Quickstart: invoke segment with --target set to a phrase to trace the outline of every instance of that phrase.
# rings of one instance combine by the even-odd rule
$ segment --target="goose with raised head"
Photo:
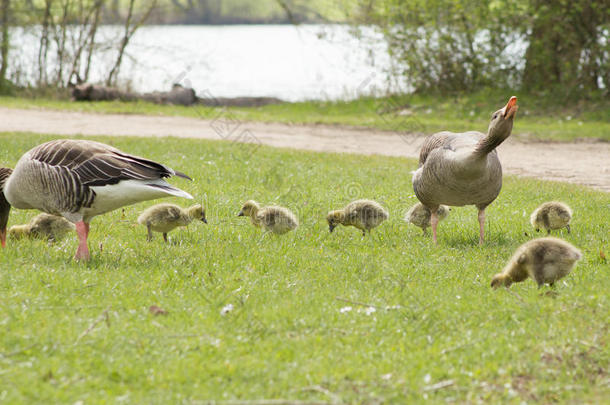
[[[75,256],[76,260],[89,260],[90,254],[87,244],[90,222],[94,217],[127,205],[163,197],[174,196],[192,199],[190,194],[167,183],[164,179],[173,176],[181,177],[191,180],[188,176],[157,162],[125,153],[113,147],[95,141],[66,139],[51,141],[40,145],[27,152],[21,157],[12,173],[4,184],[3,193],[8,204],[4,205],[0,202],[0,219],[7,214],[11,206],[21,209],[36,209],[54,215],[61,215],[75,224],[79,242]],[[6,231],[4,226],[0,232]]]
[[[484,243],[485,208],[494,201],[499,194],[502,186],[502,168],[495,148],[510,136],[517,108],[517,98],[513,96],[504,107],[493,113],[487,134],[474,131],[462,133],[442,132],[431,135],[424,142],[420,152],[419,167],[413,174],[413,187],[417,197],[431,212],[430,222],[434,241],[437,244],[438,207],[442,204],[453,206],[475,205],[478,210],[479,232],[479,244]]]

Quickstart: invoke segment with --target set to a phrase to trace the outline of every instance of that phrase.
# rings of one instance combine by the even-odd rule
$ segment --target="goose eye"
[[[495,113],[492,117],[492,119],[496,119],[498,117],[498,113]]]

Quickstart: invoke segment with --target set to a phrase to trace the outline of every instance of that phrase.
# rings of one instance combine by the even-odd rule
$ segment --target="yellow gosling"
[[[353,226],[362,231],[364,235],[379,225],[389,217],[389,213],[377,202],[370,200],[357,200],[350,203],[341,210],[330,211],[327,216],[327,221],[329,225],[329,231],[332,232],[340,224],[344,226]]]
[[[11,227],[8,232],[9,236],[15,239],[27,238],[34,239],[45,239],[51,241],[56,241],[61,239],[67,235],[70,232],[75,230],[75,225],[62,217],[43,213],[41,213],[30,220],[28,224],[22,225],[16,225]]]
[[[549,202],[546,202],[539,206],[531,215],[530,222],[537,232],[542,228],[546,230],[548,235],[553,230],[564,228],[567,228],[568,233],[570,233],[570,222],[572,218],[572,211],[570,207],[564,203],[556,201]]]
[[[582,258],[582,254],[576,247],[565,241],[557,238],[549,237],[545,237],[532,240],[525,243],[518,248],[501,273],[495,275],[491,282],[491,287],[496,288],[502,286],[509,287],[512,283],[521,282],[525,280],[529,277],[536,281],[539,287],[546,283],[552,286],[558,280],[570,273],[576,262]]]
[[[167,244],[167,233],[176,228],[188,226],[193,220],[198,219],[207,224],[204,207],[199,203],[188,208],[182,208],[174,204],[163,203],[152,206],[145,210],[137,219],[138,223],[147,227],[148,235],[146,240],[151,241],[153,231],[163,233],[164,240]]]
[[[431,210],[419,202],[412,207],[409,210],[406,214],[404,220],[415,225],[423,230],[423,234],[426,235],[427,228],[431,226]],[[439,221],[445,219],[449,213],[450,209],[447,205],[439,205],[439,207],[437,210],[437,216]]]
[[[252,200],[249,200],[244,203],[238,215],[239,216],[245,216],[249,217],[253,225],[260,227],[269,232],[280,235],[296,229],[299,224],[297,217],[288,209],[284,207],[276,206],[261,207],[258,203]]]

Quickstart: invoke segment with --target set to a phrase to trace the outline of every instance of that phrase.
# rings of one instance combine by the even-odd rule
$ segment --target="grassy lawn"
[[[170,233],[171,244],[165,245],[159,233],[151,244],[146,242],[144,227],[135,223],[138,214],[153,202],[133,206],[94,219],[90,239],[93,261],[82,265],[71,260],[77,244],[75,234],[53,246],[41,241],[11,241],[0,255],[0,403],[166,403],[247,399],[282,399],[344,403],[482,402],[487,403],[600,403],[610,395],[610,267],[599,253],[610,255],[608,224],[609,194],[571,185],[507,177],[501,195],[488,209],[488,243],[479,248],[475,208],[455,208],[439,228],[439,247],[401,219],[405,211],[416,202],[408,172],[416,167],[415,161],[397,158],[301,152],[263,147],[252,151],[248,145],[185,139],[98,138],[126,151],[156,159],[195,178],[193,183],[173,178],[172,183],[192,193],[206,205],[209,225],[194,223],[188,228]],[[559,234],[585,253],[573,273],[558,283],[555,296],[529,281],[493,292],[488,283],[516,248],[535,234],[528,224],[529,213],[541,202],[553,199],[563,200],[575,210],[571,234]],[[377,199],[390,210],[390,219],[364,239],[356,229],[339,227],[330,235],[324,219],[326,212],[359,197]],[[264,236],[245,219],[236,217],[242,202],[248,198],[288,206],[300,217],[301,227],[284,237]],[[0,165],[13,166],[22,153],[51,136],[1,134]],[[9,225],[25,222],[36,213],[13,210]],[[154,304],[169,313],[155,316],[148,309]]]
[[[258,107],[229,109],[237,119],[248,121],[279,122],[298,124],[318,124],[355,126],[397,131],[432,133],[444,130],[460,131],[473,130],[485,131],[492,113],[504,105],[513,92],[509,90],[503,92],[491,91],[456,97],[409,95],[390,98],[363,98],[353,101],[323,102],[315,101],[296,103],[288,103]],[[523,140],[568,141],[588,139],[610,141],[610,103],[602,98],[580,103],[564,105],[547,98],[518,94],[520,109],[518,114],[519,132],[512,135]],[[90,112],[132,114],[171,115],[211,119],[216,117],[221,110],[217,108],[198,106],[189,107],[153,104],[142,102],[97,102],[89,103],[43,98],[0,97],[0,106],[23,108],[44,108]]]

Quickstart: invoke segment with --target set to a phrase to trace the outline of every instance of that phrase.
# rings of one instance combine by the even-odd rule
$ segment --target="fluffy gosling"
[[[261,207],[258,203],[252,200],[249,200],[244,203],[238,215],[239,216],[248,216],[253,224],[275,234],[281,235],[297,228],[299,224],[295,215],[287,208],[276,206]]]
[[[427,207],[420,203],[418,203],[410,208],[406,214],[404,220],[417,226],[422,228],[424,236],[426,233],[427,229],[430,225],[431,211]],[[443,220],[449,214],[450,208],[444,205],[440,205],[437,210],[437,214],[439,221]]]
[[[378,226],[389,217],[389,213],[377,202],[370,200],[357,200],[350,203],[341,210],[330,211],[327,216],[327,221],[329,225],[329,231],[332,232],[340,224],[344,226],[353,226],[361,230],[364,235],[372,229]]]
[[[27,238],[34,239],[46,239],[50,241],[56,241],[61,239],[67,234],[75,229],[75,225],[62,217],[43,213],[41,213],[30,220],[28,224],[22,225],[16,225],[11,227],[8,232],[9,236],[15,239]]]
[[[561,228],[566,227],[569,234],[570,232],[570,223],[572,216],[572,209],[564,203],[555,201],[552,201],[541,204],[531,215],[530,222],[537,232],[542,228],[547,230],[547,234],[550,234],[551,230],[561,229]]]
[[[536,281],[539,287],[546,283],[552,286],[556,281],[569,274],[576,262],[582,258],[581,252],[575,247],[569,243],[560,239],[551,237],[545,237],[532,240],[525,243],[518,248],[501,273],[495,275],[491,282],[491,287],[496,288],[502,286],[509,287],[512,283],[524,281],[529,277]]]
[[[151,232],[162,232],[164,240],[167,244],[167,233],[177,227],[189,225],[193,220],[198,219],[207,224],[204,207],[200,204],[197,204],[185,209],[174,204],[162,203],[150,207],[144,211],[137,219],[138,223],[146,226],[148,231],[147,240],[151,241],[153,236]]]

